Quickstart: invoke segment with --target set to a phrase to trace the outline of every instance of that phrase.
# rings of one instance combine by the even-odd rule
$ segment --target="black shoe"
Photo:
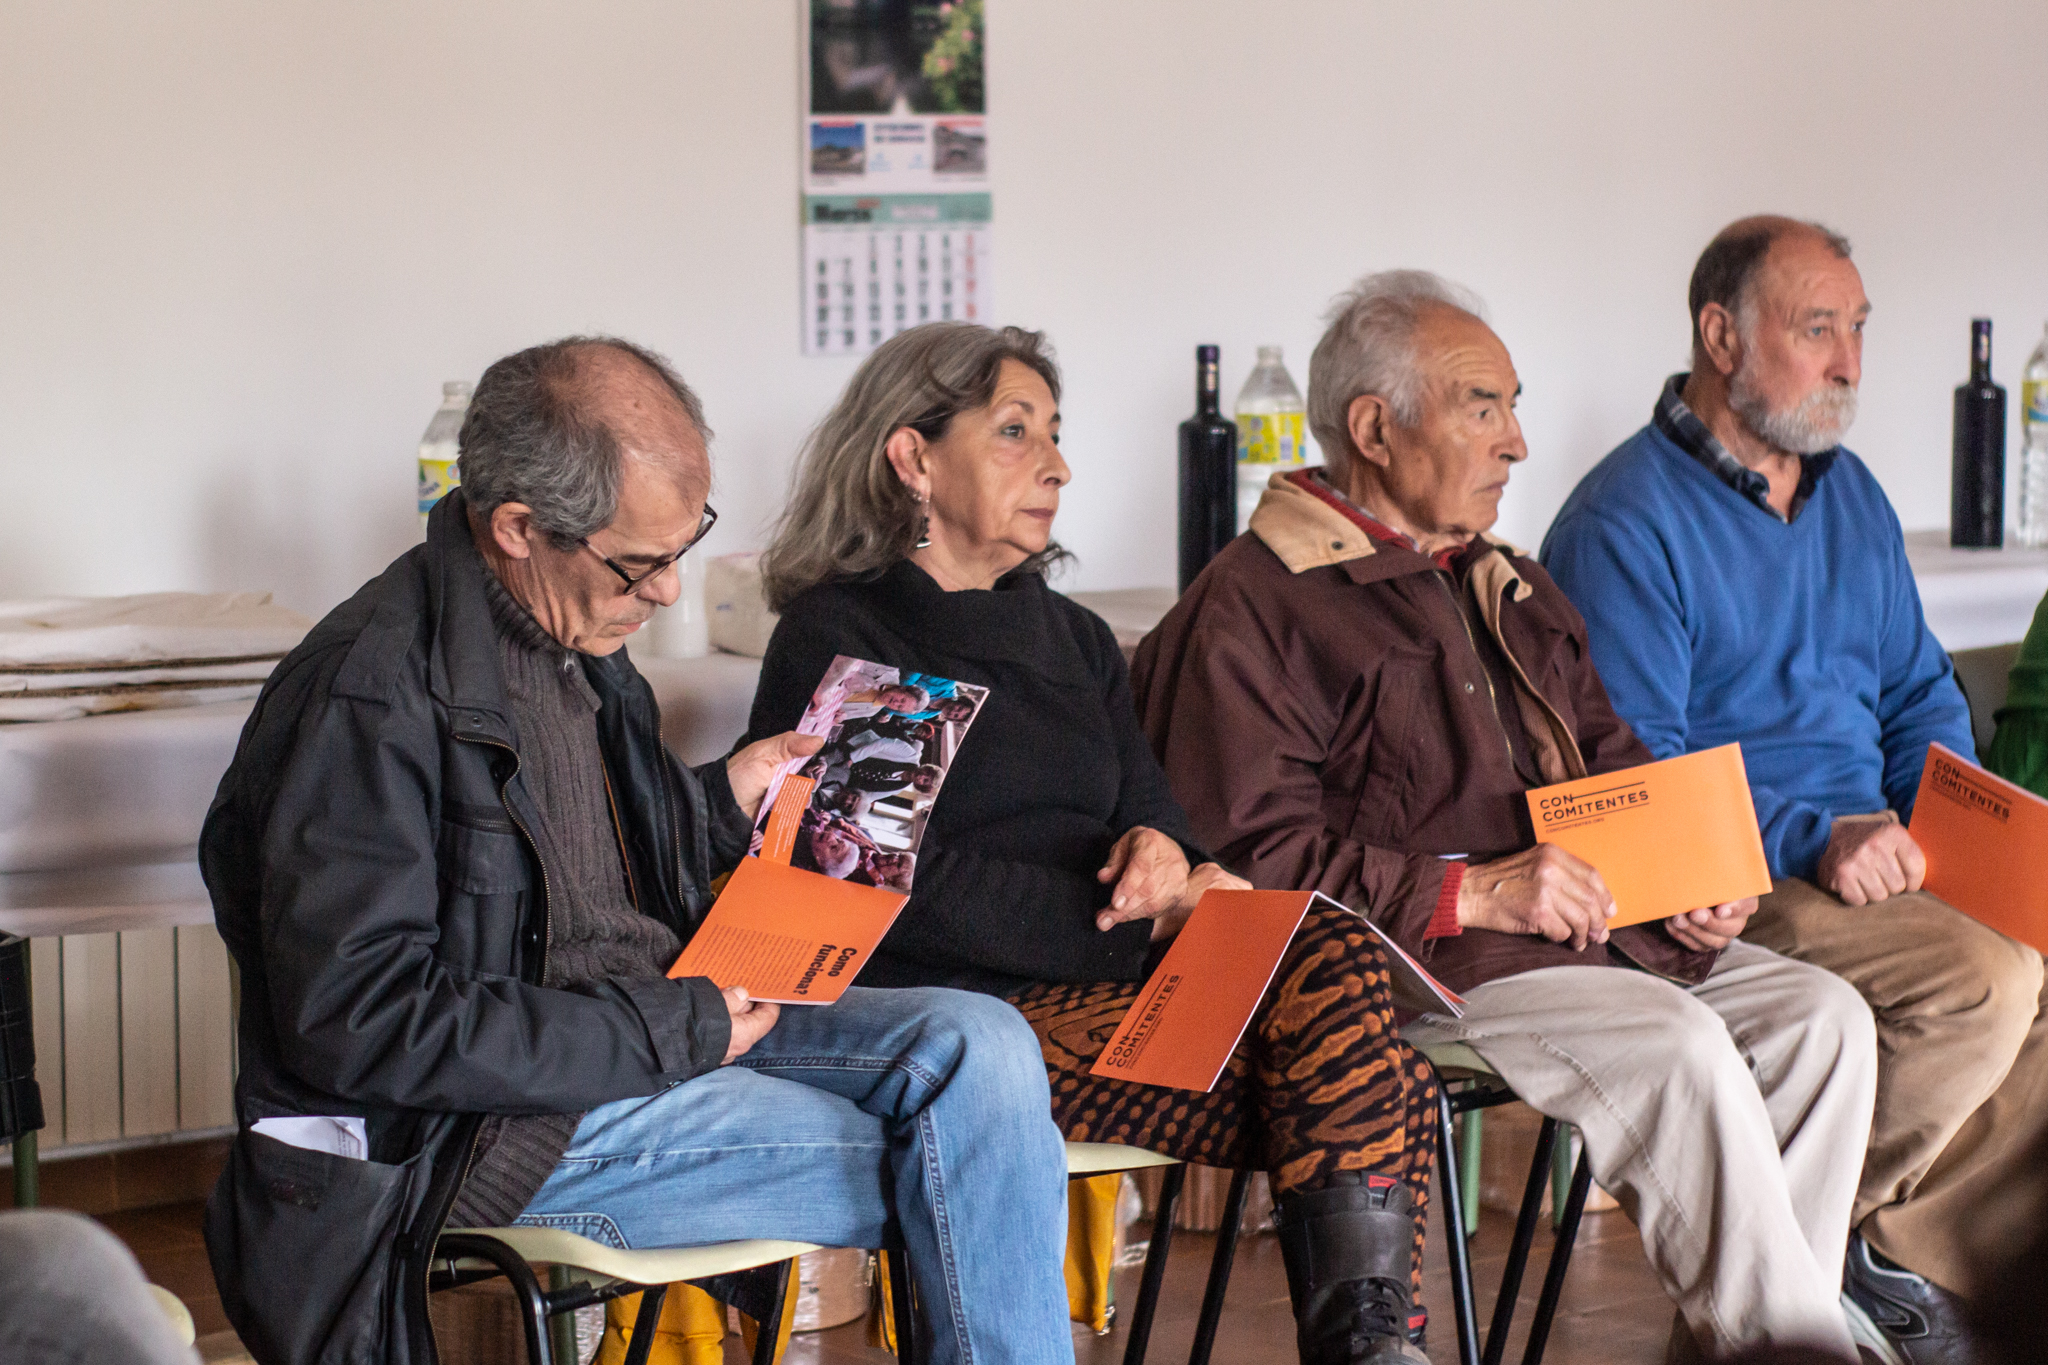
[[[1893,1355],[1911,1365],[1971,1365],[1986,1358],[1976,1349],[1967,1324],[1967,1306],[1962,1299],[1877,1253],[1858,1233],[1849,1237],[1844,1279],[1844,1292],[1880,1334]]]
[[[1413,1311],[1409,1279],[1414,1239],[1411,1192],[1404,1183],[1385,1177],[1342,1171],[1324,1189],[1286,1196],[1276,1202],[1275,1216],[1297,1328],[1301,1365],[1428,1365],[1427,1357],[1409,1342]]]

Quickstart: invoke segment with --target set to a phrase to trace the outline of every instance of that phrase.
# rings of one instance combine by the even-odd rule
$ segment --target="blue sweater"
[[[1748,500],[1652,424],[1611,452],[1576,488],[1546,536],[1540,561],[1587,619],[1595,664],[1618,712],[1659,759],[1740,741],[1771,871],[1778,876],[1812,877],[1835,815],[1893,810],[1909,818],[1929,741],[1975,756],[1968,711],[1945,652],[1927,628],[1896,516],[1869,470],[1846,449],[1837,453],[1790,524]]]

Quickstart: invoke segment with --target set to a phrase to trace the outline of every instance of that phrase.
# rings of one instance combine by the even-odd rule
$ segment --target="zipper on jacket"
[[[1489,700],[1506,751],[1510,769],[1516,768],[1511,738],[1500,710],[1497,694],[1492,681],[1491,672],[1480,657],[1469,619],[1457,598],[1457,591],[1444,571],[1438,570],[1432,575],[1444,588],[1454,611],[1463,626],[1474,661],[1486,683]]]
[[[608,810],[613,822],[615,835],[622,860],[622,867],[629,900],[636,912],[645,913],[640,904],[635,880],[608,768],[600,756],[600,765],[605,785]]]

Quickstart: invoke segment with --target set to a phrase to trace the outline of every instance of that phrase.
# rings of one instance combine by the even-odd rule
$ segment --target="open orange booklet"
[[[2048,801],[1986,771],[1937,743],[1930,745],[1909,829],[1927,861],[1924,889],[1995,930],[2043,951],[2048,951]]]
[[[901,893],[856,884],[750,855],[744,858],[668,975],[672,977],[705,976],[721,989],[740,986],[754,999],[784,1004],[828,1004],[837,1000],[870,956],[908,899]]]
[[[988,693],[988,688],[846,656],[836,656],[795,729],[824,742],[816,754],[784,763],[771,777],[750,845],[753,856],[745,857],[668,975],[708,977],[722,989],[740,985],[755,999],[785,1004],[828,1004],[837,1000],[869,958],[907,901],[922,835],[946,773]]]
[[[1771,880],[1739,745],[1728,745],[1527,792],[1526,797],[1537,841],[1555,844],[1595,867],[1616,901],[1617,911],[1610,928],[1644,923],[1769,892]]]
[[[1213,890],[1205,894],[1090,1070],[1093,1075],[1206,1092],[1212,1088],[1267,989],[1287,947],[1311,905],[1318,903],[1354,914],[1327,897],[1314,892]],[[1461,1015],[1464,1001],[1440,984],[1368,920],[1359,919],[1388,952],[1397,1006],[1418,1012]]]

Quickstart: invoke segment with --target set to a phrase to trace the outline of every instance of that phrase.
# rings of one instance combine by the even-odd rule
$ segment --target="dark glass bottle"
[[[1220,413],[1219,348],[1213,344],[1197,346],[1197,409],[1195,415],[1179,425],[1179,588],[1184,592],[1213,557],[1235,536],[1235,461],[1238,436],[1235,424]]]
[[[1973,319],[1970,380],[1955,389],[1953,418],[1951,544],[1958,547],[1991,548],[2002,546],[2006,391],[1991,380],[1991,319]]]

